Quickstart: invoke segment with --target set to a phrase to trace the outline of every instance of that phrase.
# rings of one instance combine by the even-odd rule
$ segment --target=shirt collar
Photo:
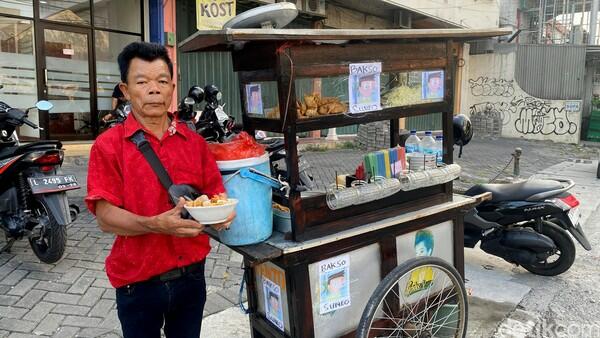
[[[125,129],[124,137],[129,138],[136,132],[141,129],[147,134],[151,134],[138,122],[133,113],[130,113],[124,122],[124,131]],[[174,135],[176,133],[187,139],[185,133],[180,130],[177,125],[177,120],[173,114],[168,113],[170,120],[171,118],[171,123],[167,131],[168,136]]]

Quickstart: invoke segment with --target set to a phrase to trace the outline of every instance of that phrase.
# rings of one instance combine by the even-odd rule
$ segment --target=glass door
[[[91,51],[91,34],[89,29],[68,27],[50,24],[44,24],[41,35],[42,39],[39,61],[42,65],[43,76],[41,78],[43,91],[46,99],[53,103],[54,107],[44,119],[47,130],[46,137],[53,139],[69,140],[93,139],[94,131],[92,120],[93,103],[92,99],[94,91],[91,79],[92,72]]]

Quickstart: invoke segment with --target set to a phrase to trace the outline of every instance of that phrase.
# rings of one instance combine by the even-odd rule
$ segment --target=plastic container
[[[291,217],[290,212],[283,211],[275,208],[273,208],[273,225],[275,230],[280,232],[283,233],[287,233],[292,231],[291,222]]]
[[[410,136],[406,139],[404,148],[406,153],[415,153],[422,152],[421,144],[421,140],[420,139],[416,134],[416,130],[411,130],[410,132]]]
[[[437,136],[435,140],[435,147],[436,163],[439,165],[443,164],[443,136]]]
[[[266,175],[270,175],[269,158],[267,154],[259,157],[228,161],[216,161],[222,175],[228,196],[239,200],[236,210],[236,217],[228,230],[219,231],[220,241],[227,245],[236,246],[254,244],[259,243],[267,239],[272,235],[273,227],[272,194],[272,186],[261,179],[254,179],[250,177],[243,177],[238,170],[251,168]]]
[[[422,140],[421,142],[422,152],[427,155],[435,155],[436,153],[436,148],[435,150],[436,144],[435,140],[432,136],[432,132],[430,131],[426,131],[425,136]]]
[[[427,155],[422,153],[411,153],[407,155],[408,170],[413,171],[421,171],[426,170],[433,169],[437,167],[435,156],[430,154]]]

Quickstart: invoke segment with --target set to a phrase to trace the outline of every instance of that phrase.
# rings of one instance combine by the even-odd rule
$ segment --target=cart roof
[[[309,41],[337,43],[343,43],[355,40],[377,40],[386,41],[407,39],[430,40],[448,40],[463,41],[488,38],[512,34],[511,28],[473,29],[451,28],[453,29],[376,29],[372,30],[358,29],[241,29],[206,30],[197,32],[179,44],[179,48],[183,52],[230,50],[237,44],[252,41]]]

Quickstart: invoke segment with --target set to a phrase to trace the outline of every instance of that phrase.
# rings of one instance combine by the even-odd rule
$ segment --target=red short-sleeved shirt
[[[91,149],[88,173],[88,194],[85,200],[90,211],[95,214],[95,207],[98,200],[103,199],[116,206],[142,216],[154,216],[173,208],[169,201],[167,192],[142,154],[129,139],[136,131],[143,128],[131,113],[123,124],[115,126],[98,137]],[[206,257],[210,250],[209,237],[204,234],[191,238],[183,238],[161,234],[147,234],[136,236],[117,236],[110,253],[106,260],[106,271],[112,285],[116,288],[144,280],[177,267],[181,267],[200,261]],[[173,123],[161,141],[146,131],[145,135],[175,184],[190,184],[199,191],[210,196],[225,191],[216,163],[203,138],[189,129],[184,123]]]

